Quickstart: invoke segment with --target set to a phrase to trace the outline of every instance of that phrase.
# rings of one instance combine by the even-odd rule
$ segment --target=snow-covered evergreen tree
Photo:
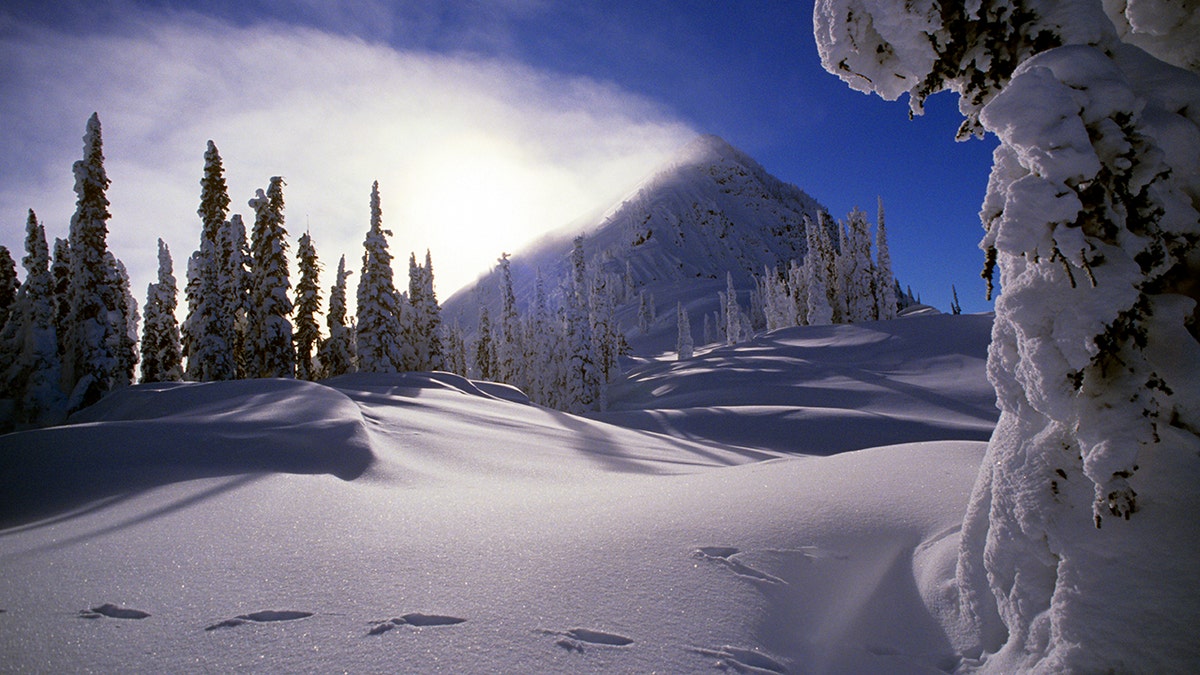
[[[571,275],[565,300],[566,342],[566,355],[564,361],[564,388],[561,407],[568,412],[578,413],[594,409],[599,403],[600,389],[600,378],[596,366],[588,307],[588,289],[583,237],[578,235],[575,239],[571,257]]]
[[[895,319],[897,312],[897,299],[895,291],[896,282],[892,268],[885,223],[885,217],[882,199],[878,197],[877,202],[878,208],[876,238],[875,286],[876,296],[876,315],[879,320],[886,320]]]
[[[644,288],[639,293],[638,326],[639,332],[645,336],[649,331],[651,320],[651,312],[647,300],[647,294]]]
[[[558,339],[549,311],[543,277],[539,267],[535,272],[535,286],[533,303],[529,312],[525,343],[525,362],[526,374],[524,378],[527,388],[526,392],[533,402],[548,406],[550,394],[554,387],[554,347]]]
[[[297,257],[300,278],[296,286],[294,347],[295,351],[295,375],[298,379],[309,380],[318,379],[319,373],[313,359],[320,335],[320,329],[317,317],[321,308],[319,278],[321,266],[309,232],[305,232],[298,241]]]
[[[411,319],[409,324],[410,336],[409,341],[415,351],[415,362],[413,366],[415,370],[432,371],[445,369],[445,357],[442,336],[441,312],[433,285],[433,272],[431,254],[427,249],[424,265],[418,264],[414,253],[410,257],[409,288],[408,297]]]
[[[16,264],[7,247],[0,246],[0,327],[6,322],[15,302],[20,283],[16,268]]]
[[[804,221],[807,239],[807,253],[803,264],[805,281],[807,292],[807,325],[827,325],[833,322],[834,313],[829,301],[829,285],[831,278],[829,272],[833,252],[824,225],[815,225],[806,217]]]
[[[249,377],[248,357],[246,347],[251,309],[250,285],[251,277],[248,265],[251,259],[244,223],[241,214],[234,214],[221,228],[217,239],[219,271],[217,288],[223,304],[222,315],[222,333],[230,341],[237,378]]]
[[[809,325],[808,308],[808,288],[807,284],[808,278],[805,272],[805,267],[793,259],[789,265],[787,276],[788,283],[787,288],[794,319],[794,325]]]
[[[115,276],[114,285],[121,291],[117,301],[117,313],[114,320],[120,321],[124,329],[118,332],[117,349],[121,386],[135,383],[137,365],[139,361],[138,342],[138,323],[140,318],[137,302],[132,293],[130,278],[124,264],[109,252],[110,270]]]
[[[371,195],[371,221],[364,243],[363,264],[357,291],[357,350],[359,370],[365,372],[399,372],[407,361],[412,359],[411,349],[402,341],[401,328],[402,305],[393,281],[392,257],[388,249],[387,238],[392,232],[383,229],[378,182],[374,182]]]
[[[107,247],[108,200],[106,194],[109,183],[104,167],[101,127],[97,114],[93,114],[88,121],[84,142],[84,158],[74,164],[75,190],[78,198],[70,229],[70,306],[67,323],[68,332],[63,368],[64,390],[69,392],[68,407],[73,410],[92,404],[105,394],[128,383],[124,368],[125,359],[121,351],[127,327],[126,316],[121,310],[124,293]]]
[[[848,215],[845,223],[839,228],[842,238],[837,260],[841,295],[844,307],[843,322],[852,323],[874,320],[877,315],[875,283],[876,273],[871,257],[870,225],[865,212],[855,207]]]
[[[1194,514],[1173,508],[1174,492],[1191,494],[1200,455],[1200,343],[1195,316],[1200,274],[1200,171],[1200,63],[1194,56],[1195,24],[1142,21],[1168,8],[1152,0],[1031,0],[1021,3],[864,3],[857,0],[822,0],[813,20],[823,64],[854,87],[892,99],[908,92],[911,111],[920,112],[924,97],[942,90],[957,91],[965,120],[959,135],[994,133],[1000,140],[983,207],[985,275],[999,269],[1003,293],[997,301],[988,369],[1002,413],[983,463],[962,529],[957,591],[964,620],[958,649],[987,657],[982,665],[996,671],[1077,672],[1195,670],[1200,628],[1192,618],[1200,586],[1194,574]]]
[[[474,352],[474,373],[479,379],[490,381],[496,379],[496,347],[487,306],[481,306]]]
[[[446,352],[445,356],[446,370],[452,373],[465,377],[469,374],[467,363],[466,344],[463,332],[456,319],[447,332],[446,339]]]
[[[141,345],[141,382],[179,381],[183,379],[182,352],[179,327],[175,314],[177,303],[177,282],[173,272],[173,263],[167,244],[160,238],[158,242],[158,259],[159,263],[157,281],[148,285]]]
[[[222,161],[214,142],[209,140],[205,154],[205,165],[201,185],[200,205],[197,210],[202,225],[199,246],[189,264],[189,282],[185,288],[189,311],[185,323],[188,346],[188,373],[192,378],[202,381],[217,381],[234,379],[237,375],[236,353],[234,348],[236,327],[235,318],[227,313],[228,307],[221,292],[222,274],[220,235],[225,225],[230,203],[225,180]]]
[[[497,380],[524,388],[526,384],[522,379],[524,349],[511,272],[511,265],[508,253],[503,253],[497,262],[500,273],[499,287],[501,302],[500,316],[496,326],[495,347],[497,358],[495,376]]]
[[[55,324],[59,346],[60,358],[65,358],[67,348],[68,326],[71,302],[70,267],[70,245],[68,239],[56,238],[53,250],[53,260],[51,266],[51,273],[53,280],[53,290],[55,306]]]
[[[339,260],[335,281],[330,290],[327,319],[328,336],[321,341],[318,351],[318,358],[321,368],[321,378],[327,378],[353,372],[355,368],[354,339],[351,331],[347,324],[347,278],[352,272],[346,269],[344,254]]]
[[[61,388],[62,375],[55,324],[55,304],[53,294],[53,279],[50,269],[50,257],[44,230],[31,209],[28,215],[25,246],[27,253],[21,261],[26,271],[25,281],[19,288],[7,321],[0,332],[4,358],[0,365],[6,391],[16,402],[16,421],[18,425],[42,426],[60,423],[66,417],[67,400]]]
[[[677,305],[677,352],[678,360],[684,360],[692,358],[694,349],[694,345],[687,310],[680,301]]]
[[[703,336],[704,344],[707,345],[716,341],[712,329],[712,323],[709,313],[704,313],[703,330]]]
[[[607,410],[607,387],[620,375],[619,354],[619,338],[614,313],[614,305],[611,287],[612,277],[601,272],[594,276],[590,294],[590,318],[594,360],[597,372],[599,396],[598,403],[600,410]]]
[[[260,189],[248,203],[256,215],[251,237],[251,308],[247,343],[251,376],[265,378],[290,378],[295,376],[295,351],[292,335],[292,326],[289,320],[293,307],[289,294],[290,284],[287,251],[288,247],[284,222],[283,179],[277,176],[271,178],[266,194]]]
[[[727,271],[726,280],[726,290],[723,295],[723,317],[725,329],[725,336],[726,344],[731,345],[741,342],[743,336],[742,331],[742,313],[737,300],[737,294],[733,284],[731,272]]]

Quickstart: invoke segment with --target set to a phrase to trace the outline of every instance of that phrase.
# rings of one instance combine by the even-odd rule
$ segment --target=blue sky
[[[694,133],[715,133],[754,157],[775,175],[804,189],[840,217],[857,204],[873,214],[877,194],[885,202],[896,275],[927,302],[947,311],[953,283],[966,312],[985,311],[979,217],[994,141],[953,141],[960,120],[952,94],[932,97],[925,116],[909,121],[906,105],[856,93],[821,68],[812,35],[811,2],[546,2],[540,1],[308,2],[123,2],[9,3],[0,12],[0,54],[10,66],[0,80],[0,173],[0,242],[19,252],[26,207],[38,209],[51,236],[64,236],[73,200],[70,171],[88,113],[101,112],[114,185],[112,246],[133,272],[136,295],[153,272],[155,231],[172,245],[178,277],[199,233],[194,213],[204,142],[213,137],[225,156],[235,211],[276,172],[289,178],[289,228],[295,236],[307,224],[330,270],[341,252],[356,267],[371,179],[378,178],[397,256],[432,247],[444,298],[504,249],[518,249],[532,229],[552,229],[615,197]],[[511,217],[513,223],[482,227],[478,236],[450,238],[415,193],[433,195],[467,223]],[[463,189],[480,193],[478,210],[457,198]],[[478,240],[480,251],[455,256],[463,239]],[[496,175],[510,176],[508,183],[487,184]]]

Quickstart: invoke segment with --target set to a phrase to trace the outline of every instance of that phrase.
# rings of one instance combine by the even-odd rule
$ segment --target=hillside
[[[725,289],[725,273],[733,272],[736,287],[743,292],[753,287],[752,275],[803,257],[807,247],[802,223],[806,216],[815,221],[823,207],[801,190],[774,177],[751,158],[714,135],[696,138],[595,222],[583,222],[546,237],[522,251],[513,252],[511,264],[518,304],[522,306],[533,298],[535,270],[541,269],[552,304],[561,296],[560,284],[567,278],[567,264],[574,237],[583,233],[590,268],[614,274],[622,280],[617,317],[628,331],[636,322],[637,294],[644,289],[653,295],[659,315],[673,313],[677,301],[683,301],[697,318],[716,309],[717,291]],[[494,309],[499,307],[498,276],[493,272],[444,301],[444,316],[448,324],[456,321],[469,330],[475,326],[480,302]],[[624,287],[627,262],[633,286]]]
[[[709,351],[688,364],[644,363],[618,399],[624,416],[641,404],[669,420],[670,436],[533,407],[512,389],[443,374],[353,375],[316,384],[278,380],[141,386],[114,394],[65,427],[0,436],[1,513],[7,515],[0,533],[0,670],[202,671],[611,672],[927,672],[959,665],[951,588],[959,524],[982,454],[985,317],[938,316],[877,325],[796,328],[739,346]],[[761,403],[794,408],[799,416],[763,415],[738,428],[735,445],[713,442],[708,414],[746,397],[747,406],[728,415],[733,420]],[[770,449],[807,428],[818,430],[789,454]],[[864,415],[925,424],[859,424]],[[838,428],[838,444],[821,445]]]

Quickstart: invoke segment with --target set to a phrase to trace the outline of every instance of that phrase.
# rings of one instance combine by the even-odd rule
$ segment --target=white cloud
[[[442,298],[490,266],[498,255],[614,200],[693,133],[655,104],[603,83],[540,71],[518,63],[471,56],[405,52],[343,36],[280,25],[238,28],[194,15],[144,15],[117,34],[77,35],[26,26],[7,25],[0,34],[0,90],[0,241],[20,257],[26,208],[35,208],[51,236],[65,236],[74,204],[72,163],[81,156],[84,123],[94,109],[103,123],[111,206],[110,247],[129,267],[139,299],[156,271],[155,240],[161,235],[171,247],[181,285],[186,258],[197,245],[200,224],[196,212],[205,143],[211,137],[222,151],[234,212],[250,213],[245,201],[273,175],[285,176],[288,230],[296,238],[308,225],[327,269],[322,285],[327,288],[340,254],[355,268],[359,265],[371,181],[380,180],[385,226],[392,230],[399,284],[405,284],[407,253],[431,248]]]

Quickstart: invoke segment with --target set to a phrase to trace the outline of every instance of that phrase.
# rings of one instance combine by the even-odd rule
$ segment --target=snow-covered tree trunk
[[[1173,46],[1195,44],[1195,35],[1180,40],[1186,21],[1138,39],[1163,59],[1194,68],[1189,73],[1122,42],[1100,0],[1070,0],[962,5],[825,0],[815,8],[815,29],[824,65],[855,87],[893,99],[906,92],[916,112],[927,94],[946,89],[960,92],[960,108],[967,117],[961,133],[994,132],[1000,139],[983,209],[987,266],[999,268],[1003,293],[998,299],[988,370],[1002,411],[963,523],[957,585],[964,624],[955,633],[961,650],[984,653],[983,667],[992,670],[1185,672],[1200,669],[1200,578],[1195,573],[1195,514],[1200,504],[1195,482],[1200,474],[1200,329],[1197,319],[1200,267],[1200,66]],[[1136,33],[1134,17],[1157,6],[1155,0],[1110,4],[1111,16]]]

